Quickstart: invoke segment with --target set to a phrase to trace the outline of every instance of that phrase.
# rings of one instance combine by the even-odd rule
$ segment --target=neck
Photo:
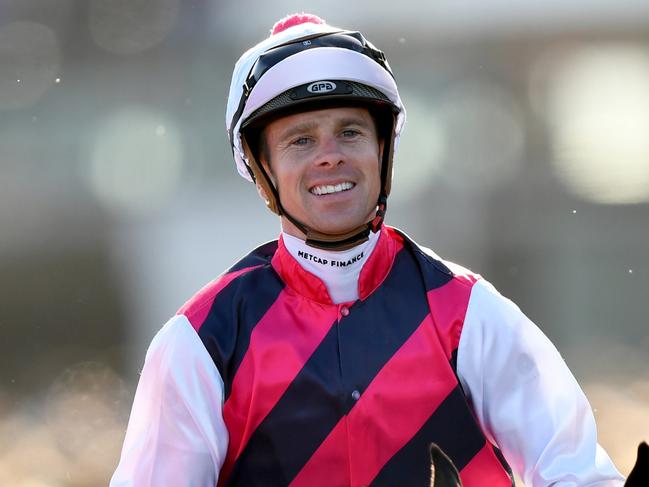
[[[380,232],[371,232],[367,241],[342,251],[334,251],[318,249],[307,245],[305,240],[283,232],[283,240],[288,251],[304,269],[321,279],[326,286],[332,300],[335,304],[358,300],[358,280],[362,267],[372,252],[378,240]]]
[[[384,203],[378,206],[378,211],[376,207],[366,218],[367,222],[343,233],[332,234],[330,233],[322,233],[307,226],[300,222],[284,210],[280,203],[281,217],[281,226],[283,232],[306,241],[307,245],[316,248],[331,251],[342,251],[350,249],[366,241],[371,231],[378,232],[382,224],[385,207]],[[372,218],[375,210],[376,216]]]

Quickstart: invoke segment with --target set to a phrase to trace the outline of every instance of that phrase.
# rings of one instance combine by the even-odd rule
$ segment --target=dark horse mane
[[[434,442],[430,447],[431,469],[431,474],[430,487],[461,487],[462,485],[458,471],[451,460]],[[649,446],[646,442],[642,442],[638,448],[636,462],[625,483],[625,487],[649,487]]]

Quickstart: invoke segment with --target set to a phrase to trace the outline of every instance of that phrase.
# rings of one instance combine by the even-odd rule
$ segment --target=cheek
[[[280,191],[288,196],[299,189],[300,181],[300,172],[296,170],[296,166],[287,165],[277,169],[275,173],[275,179]]]
[[[363,165],[365,173],[370,177],[373,182],[377,178],[380,182],[380,175],[382,163],[379,153],[376,147],[372,147],[367,149],[363,156]]]

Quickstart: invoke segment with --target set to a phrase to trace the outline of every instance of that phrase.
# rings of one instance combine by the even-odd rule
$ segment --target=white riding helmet
[[[244,53],[235,65],[228,100],[226,116],[226,127],[239,174],[250,181],[256,182],[265,189],[269,199],[268,206],[273,212],[285,216],[307,236],[307,243],[320,248],[337,249],[348,248],[366,239],[370,231],[377,231],[382,223],[391,184],[393,155],[405,122],[405,111],[393,76],[384,55],[359,33],[330,26],[316,16],[304,14],[287,17],[275,25],[270,36]],[[387,127],[386,133],[380,133],[385,145],[381,171],[381,194],[377,203],[377,217],[369,223],[342,235],[327,235],[316,232],[294,218],[283,209],[276,189],[251,149],[254,144],[245,138],[254,126],[258,128],[271,119],[282,115],[332,106],[364,106],[370,110],[380,127]]]

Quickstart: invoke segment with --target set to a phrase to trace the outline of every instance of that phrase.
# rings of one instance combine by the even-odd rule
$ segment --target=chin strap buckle
[[[378,206],[375,218],[368,224],[372,232],[376,233],[381,227],[383,222],[387,207],[387,196],[383,194],[379,197]]]

